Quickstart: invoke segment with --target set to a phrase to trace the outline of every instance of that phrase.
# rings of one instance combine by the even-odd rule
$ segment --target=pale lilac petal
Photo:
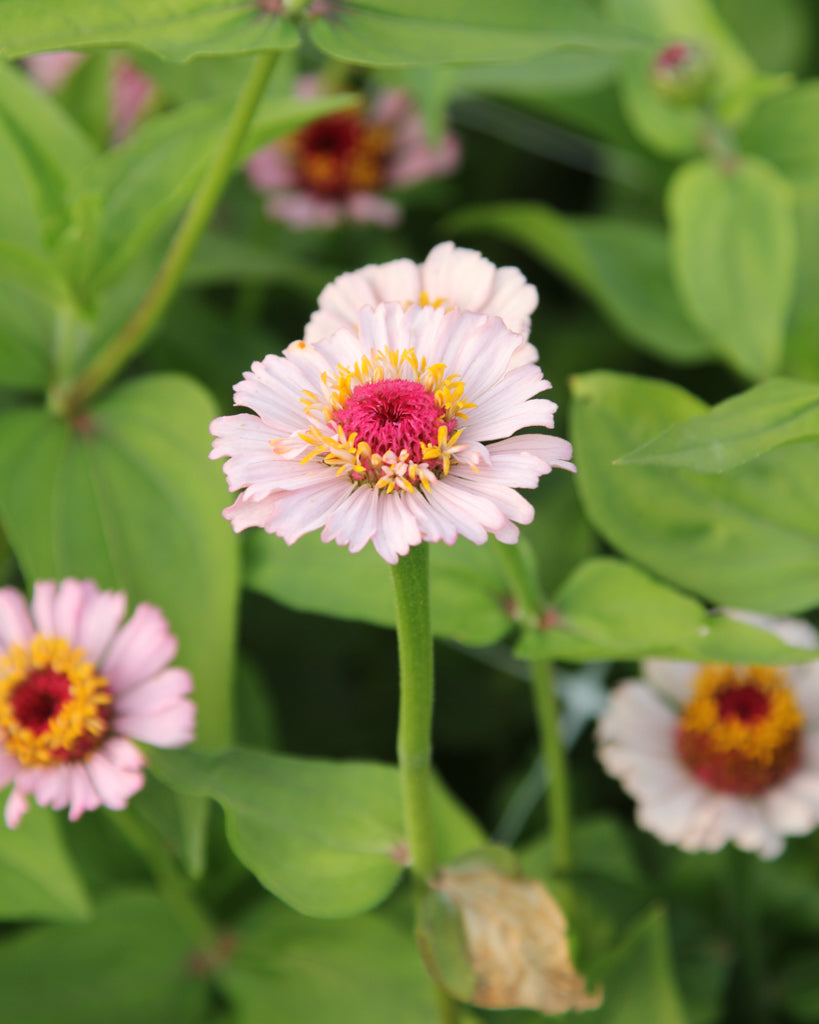
[[[0,748],[0,789],[2,789],[12,781],[19,769],[19,763],[16,758],[9,756]]]
[[[25,64],[34,79],[48,91],[56,91],[74,72],[87,58],[86,54],[65,50],[34,54],[25,59]]]
[[[96,810],[102,803],[100,796],[97,792],[92,783],[86,768],[85,761],[69,764],[69,808],[68,819],[72,822],[76,821],[86,812]]]
[[[115,693],[121,693],[135,684],[153,676],[173,660],[178,650],[178,640],[171,634],[166,617],[156,606],[146,603],[141,603],[114,639],[101,666],[101,671]]]
[[[273,193],[268,199],[265,205],[265,211],[274,219],[281,221],[294,230],[323,229],[330,229],[335,227],[342,221],[343,207],[339,200],[323,197],[304,191],[292,190]]]
[[[52,637],[57,636],[54,609],[54,603],[57,591],[57,583],[53,581],[38,581],[34,583],[31,610],[32,618],[37,631],[44,636]]]
[[[8,586],[0,588],[0,654],[13,645],[25,645],[32,637],[34,630],[25,596],[16,588]]]
[[[262,192],[277,189],[289,189],[297,185],[297,177],[290,157],[281,147],[274,143],[258,151],[250,157],[245,166],[247,177],[253,187],[257,190]]]
[[[53,604],[53,626],[54,634],[66,640],[71,647],[78,646],[78,636],[80,620],[85,608],[86,602],[93,599],[100,590],[95,583],[68,578],[61,581],[55,593]]]
[[[101,750],[109,761],[122,771],[137,772],[144,768],[146,761],[141,751],[131,740],[121,736],[112,736],[106,740]]]
[[[127,595],[121,591],[97,591],[93,594],[87,591],[85,603],[80,615],[76,633],[76,645],[84,651],[87,658],[93,663],[98,663],[106,650],[121,624],[127,611]]]
[[[121,59],[116,62],[113,70],[112,97],[110,116],[113,140],[118,142],[127,137],[140,119],[147,111],[156,97],[156,90],[153,80],[129,60]]]
[[[85,766],[90,782],[102,805],[116,811],[123,810],[134,795],[144,787],[145,779],[142,771],[133,771],[122,768],[106,757],[105,747],[88,757]]]
[[[115,711],[117,715],[138,714],[148,716],[162,712],[167,708],[178,703],[180,699],[190,694],[193,690],[193,682],[190,672],[179,667],[172,667],[145,681],[134,685],[127,691],[117,697]]]
[[[4,808],[4,820],[7,827],[12,830],[16,829],[27,812],[29,808],[29,802],[27,797],[13,787],[6,801]]]
[[[482,312],[492,293],[496,267],[477,250],[456,247],[452,241],[438,243],[429,253],[422,266],[422,286],[432,300],[441,296],[461,309],[468,311]]]
[[[247,499],[243,492],[231,506],[227,507],[223,512],[223,517],[230,522],[234,532],[238,533],[250,527],[260,527],[268,533],[273,533],[275,529],[275,521],[278,510],[278,500],[276,496],[269,496],[261,500]]]
[[[37,803],[43,807],[51,807],[56,810],[60,810],[68,806],[71,792],[71,778],[73,766],[67,763],[36,769],[28,773],[21,773],[18,781],[33,795]]]
[[[196,705],[190,700],[182,698],[152,714],[135,713],[128,715],[116,715],[114,720],[117,731],[133,739],[163,748],[184,746],[191,742],[195,737]]]
[[[432,178],[449,176],[457,169],[461,161],[462,151],[460,143],[454,134],[447,132],[437,146],[430,146],[423,140],[414,140],[399,149],[391,159],[388,170],[388,184],[398,187],[407,187]]]
[[[703,666],[695,662],[652,658],[641,661],[641,672],[657,691],[678,707],[685,705],[694,695],[695,684]]]
[[[348,218],[354,223],[374,224],[381,227],[388,228],[396,227],[403,218],[403,209],[398,203],[376,193],[359,191],[349,194],[344,203],[344,209]]]

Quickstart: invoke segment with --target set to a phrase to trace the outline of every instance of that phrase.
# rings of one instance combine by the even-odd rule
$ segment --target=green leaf
[[[603,217],[569,217],[542,203],[522,202],[504,202],[460,209],[447,223],[456,231],[488,231],[522,246],[548,268],[560,274],[595,302],[627,338],[641,349],[661,358],[682,363],[691,363],[706,360],[711,352],[711,344],[689,321],[672,285],[665,237],[661,229],[651,225]]]
[[[228,838],[236,855],[267,889],[302,913],[327,918],[355,916],[384,901],[401,877],[406,852],[397,769],[388,764],[298,758],[252,751],[233,750],[212,757],[192,752],[160,752],[151,759],[154,769],[165,781],[182,792],[214,798],[225,810]],[[440,857],[451,857],[482,844],[481,832],[448,795],[437,789],[433,802]]]
[[[690,154],[699,149],[703,117],[697,105],[676,102],[661,95],[652,82],[650,66],[661,48],[680,39],[701,47],[713,64],[711,91],[716,100],[724,99],[753,79],[754,71],[752,64],[709,0],[607,0],[604,6],[613,21],[627,29],[638,29],[656,41],[652,51],[631,56],[624,62],[620,93],[624,112],[632,130],[639,140],[662,155],[674,157]]]
[[[277,249],[265,244],[255,243],[226,232],[214,230],[203,235],[185,271],[185,284],[198,286],[239,282],[258,284],[272,284],[295,289],[311,304],[324,285],[342,271],[317,265],[314,259],[304,258],[285,248]]]
[[[803,381],[777,378],[759,384],[718,404],[706,414],[672,426],[658,437],[616,461],[623,465],[641,465],[650,464],[681,467],[703,473],[721,473],[734,469],[767,452],[786,444],[819,436],[819,385]]]
[[[257,529],[248,538],[248,565],[246,586],[293,609],[394,628],[395,620],[391,582],[387,565],[370,545],[356,555],[334,544],[322,543],[317,533],[304,537],[291,547]],[[506,594],[505,583],[489,546],[477,547],[463,539],[450,548],[442,544],[431,545],[431,597],[433,633],[471,646],[486,646],[498,641],[508,632],[512,622],[505,608]]]
[[[520,60],[568,48],[617,51],[635,46],[635,35],[618,29],[598,16],[584,0],[517,0],[514,4],[500,5],[493,0],[448,0],[443,4],[438,0],[342,0],[329,18],[313,18],[309,25],[310,37],[317,47],[335,59],[357,64],[380,66]]]
[[[17,830],[0,829],[0,920],[11,921],[43,920],[50,921],[81,919],[90,916],[91,908],[85,888],[64,841],[59,816],[51,811],[32,806]]]
[[[12,221],[17,227],[7,236],[18,242],[32,243],[55,236],[67,218],[66,191],[71,182],[76,180],[97,154],[94,146],[56,101],[35,84],[25,73],[0,61],[0,182],[5,185],[6,175],[16,176],[20,189],[10,194],[0,189],[0,234],[7,215],[3,212],[7,205],[12,207]],[[4,27],[4,2],[0,0],[0,22]]]
[[[711,476],[668,467],[614,466],[612,461],[652,439],[668,427],[707,412],[707,405],[684,389],[667,382],[605,372],[578,375],[573,382],[572,420],[579,495],[589,520],[615,549],[673,583],[715,602],[781,614],[798,613],[819,604],[819,531],[814,510],[819,506],[819,478],[806,470],[816,448],[796,443],[763,456],[725,476]]]
[[[218,973],[218,981],[238,1010],[242,1024],[271,1024],[271,1008],[275,1008],[275,1024],[426,1024],[435,1019],[434,992],[409,931],[374,913],[346,921],[319,921],[303,917],[267,900],[238,923],[238,951]]]
[[[695,322],[712,338],[715,346],[729,364],[747,377],[756,378],[774,373],[782,361],[787,319],[793,290],[796,254],[796,232],[791,190],[775,169],[757,158],[749,157],[724,170],[705,160],[692,161],[676,172],[671,181],[668,194],[673,270],[681,293]]]
[[[118,146],[106,151],[88,170],[73,199],[79,207],[94,207],[92,231],[75,232],[65,239],[64,258],[71,267],[79,263],[85,270],[85,288],[92,292],[119,275],[164,230],[171,226],[193,193],[217,145],[232,104],[222,99],[190,103],[149,119]],[[295,97],[269,97],[261,103],[239,156],[241,160],[261,146],[317,118],[349,107],[356,97],[351,93],[341,93],[309,100]]]
[[[95,920],[79,925],[48,925],[21,931],[0,943],[0,974],[3,978],[3,1004],[5,1020],[30,1024],[51,1024],[55,1021],[89,1024],[146,1024],[201,1024],[207,1003],[207,983],[202,974],[197,975],[189,966],[193,949],[170,910],[158,898],[144,891],[121,892],[101,905]],[[43,978],[47,964],[47,983]]]
[[[234,636],[238,590],[238,552],[235,538],[219,516],[225,493],[220,472],[207,461],[207,424],[216,411],[208,393],[190,378],[170,374],[141,377],[111,391],[73,425],[53,418],[41,408],[15,408],[0,415],[0,519],[27,581],[72,575],[93,577],[103,587],[124,587],[132,604],[143,599],[162,607],[180,641],[179,662],[193,671],[199,713],[198,738],[204,745],[223,745],[230,736]]]
[[[594,976],[599,976],[605,987],[605,998],[601,1009],[584,1015],[583,1021],[592,1024],[620,1024],[640,1020],[650,1021],[654,1024],[685,1024],[686,1017],[682,1000],[674,974],[671,943],[667,914],[664,909],[653,907],[627,929],[620,943],[599,966]]]
[[[0,278],[0,387],[30,390],[44,389],[49,380],[50,373],[51,347],[54,334],[54,313],[42,300],[31,295],[30,290],[21,288],[18,283]]]
[[[816,339],[819,335],[819,294],[816,288],[819,271],[819,190],[810,189],[797,192],[796,212],[798,241],[798,256],[795,289],[785,360],[785,370],[790,375],[819,381],[819,348],[816,344]]]
[[[771,634],[726,618],[710,615],[698,601],[658,582],[636,567],[612,558],[602,557],[584,561],[555,594],[553,606],[557,624],[537,631],[531,630],[524,633],[515,650],[516,657],[529,660],[546,659],[583,663],[590,661],[635,660],[648,657],[662,657],[701,661],[745,662],[751,664],[784,664],[813,660],[817,653],[789,647]]]
[[[797,185],[808,185],[819,181],[819,138],[815,129],[819,112],[819,79],[800,84],[785,94],[773,97],[762,103],[738,134],[743,148],[760,155],[776,167]]]
[[[0,56],[15,58],[45,50],[111,47],[129,47],[146,50],[171,60],[186,60],[199,55],[226,55],[295,48],[299,43],[298,32],[289,20],[261,14],[255,4],[238,4],[231,0],[0,0],[0,22],[3,26]]]

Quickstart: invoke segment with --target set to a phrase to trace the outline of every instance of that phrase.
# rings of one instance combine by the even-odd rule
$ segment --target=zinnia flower
[[[379,93],[369,105],[318,119],[288,138],[268,145],[251,157],[245,170],[253,187],[266,196],[265,209],[270,216],[296,229],[335,227],[344,220],[394,227],[402,218],[401,206],[381,194],[385,189],[412,185],[430,178],[450,174],[460,161],[460,146],[450,132],[434,147],[427,143],[422,122],[404,91],[392,90]],[[296,92],[305,97],[320,92],[316,76],[305,76]]]
[[[123,626],[128,600],[123,592],[102,591],[93,581],[61,580],[35,582],[30,609],[24,595],[14,587],[0,588],[0,788],[14,783],[5,808],[6,825],[15,829],[28,808],[29,794],[40,805],[58,810],[68,807],[71,822],[100,805],[121,811],[144,784],[144,757],[133,739],[161,747],[179,747],[193,740],[196,708],[188,696],[193,686],[187,670],[169,666],[179,647],[162,612],[152,604],[140,603]]]
[[[257,525],[291,543],[310,531],[322,528],[322,539],[359,551],[370,541],[390,564],[422,541],[454,542],[459,534],[481,544],[492,534],[507,544],[518,540],[518,524],[531,522],[535,510],[514,488],[533,488],[555,466],[573,470],[569,442],[540,432],[511,436],[522,427],[552,427],[556,403],[532,397],[551,387],[537,366],[520,358],[525,341],[505,327],[501,320],[455,310],[390,303],[361,309],[354,328],[345,328],[311,346],[304,341],[290,345],[283,356],[269,355],[235,386],[235,403],[254,413],[222,417],[210,424],[215,439],[211,458],[229,457],[225,467],[230,490],[243,492],[224,513],[236,531]]]
[[[318,308],[312,315],[305,329],[304,340],[313,343],[343,327],[354,327],[360,309],[365,306],[375,306],[382,302],[441,306],[500,317],[509,330],[528,338],[532,315],[538,303],[538,292],[517,267],[507,266],[499,268],[476,250],[457,247],[451,240],[435,245],[420,265],[405,257],[382,264],[369,264],[355,271],[342,274],[323,288],[318,299]],[[521,350],[527,361],[534,362],[538,359],[537,349],[529,344]]]
[[[614,690],[597,727],[598,755],[606,771],[616,778],[636,803],[636,822],[663,842],[691,852],[720,850],[727,842],[769,860],[783,853],[785,837],[809,834],[819,823],[819,660],[798,666],[782,667],[709,664],[653,659],[642,662],[640,678],[622,681]],[[744,612],[725,613],[773,633],[792,646],[816,648],[819,638],[813,626],[802,620],[780,619]]]

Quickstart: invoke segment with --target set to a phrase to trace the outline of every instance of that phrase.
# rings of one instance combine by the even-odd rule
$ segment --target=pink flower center
[[[70,685],[67,676],[49,669],[35,671],[13,691],[10,701],[12,709],[20,725],[31,729],[35,734],[39,734],[46,728],[53,715],[58,712],[64,701],[68,698]]]
[[[803,720],[786,677],[780,670],[764,666],[738,667],[716,664],[703,666],[698,678],[694,697],[686,707],[677,725],[676,741],[678,754],[689,769],[702,783],[716,790],[749,796],[763,792],[789,775],[799,764],[801,753],[801,732]]]
[[[400,379],[392,379],[357,385],[353,390],[344,408],[337,413],[336,420],[348,436],[355,433],[359,442],[364,442],[379,456],[391,450],[397,455],[406,450],[415,463],[423,459],[422,443],[435,446],[440,426],[453,426],[444,420],[444,412],[438,405],[433,394],[426,390],[420,382]]]
[[[686,43],[682,42],[678,42],[669,45],[662,50],[655,59],[655,68],[659,71],[674,71],[687,62],[691,55],[691,47]]]

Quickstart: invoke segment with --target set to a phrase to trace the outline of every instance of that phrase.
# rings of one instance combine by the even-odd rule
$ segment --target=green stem
[[[432,760],[432,733],[434,694],[434,666],[429,593],[429,560],[428,545],[423,543],[412,548],[392,569],[399,660],[400,696],[397,748],[401,795],[411,868],[416,882],[416,914],[422,895],[424,882],[434,871],[437,865],[431,810]],[[442,988],[435,986],[439,1024],[457,1024],[459,1016],[458,1006]]]
[[[142,348],[164,314],[179,285],[186,266],[221,196],[235,164],[240,147],[279,53],[273,52],[256,57],[227,125],[218,148],[205,173],[170,244],[163,261],[146,295],[127,323],[96,356],[75,380],[58,382],[49,397],[50,408],[62,415],[70,415],[77,411],[115,376]]]
[[[766,1024],[770,1019],[770,1008],[768,1003],[763,933],[760,923],[757,877],[759,865],[754,856],[730,847],[726,861],[726,868],[729,874],[727,886],[731,899],[731,921],[738,961],[737,966],[737,999],[742,1000],[743,1020],[749,1024]]]
[[[116,812],[106,812],[108,819],[115,825],[131,847],[137,852],[146,864],[154,878],[161,895],[194,945],[199,949],[204,950],[211,948],[217,940],[217,929],[205,911],[192,894],[190,882],[167,851],[158,835],[131,809]]]
[[[425,880],[436,867],[430,800],[431,786],[434,671],[429,595],[428,546],[423,543],[414,547],[391,568],[395,600],[400,682],[400,702],[397,741],[397,752],[404,817],[412,869],[417,878]]]
[[[570,791],[567,758],[560,731],[558,702],[555,691],[553,665],[548,659],[530,663],[532,700],[538,735],[542,762],[547,773],[546,803],[554,847],[554,870],[560,873],[569,873],[573,864]],[[506,580],[518,610],[519,620],[529,628],[539,628],[545,604],[535,566],[527,562],[523,545],[494,544],[501,562]]]

